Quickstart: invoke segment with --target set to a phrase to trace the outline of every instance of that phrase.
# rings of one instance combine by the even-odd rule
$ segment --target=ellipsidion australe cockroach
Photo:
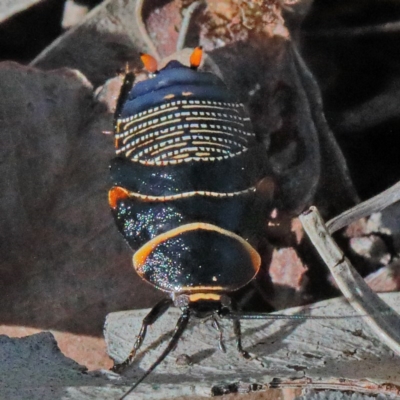
[[[118,372],[131,363],[146,336],[147,327],[155,322],[172,304],[181,309],[182,313],[168,346],[156,361],[136,383],[129,392],[145,379],[177,344],[191,317],[206,318],[215,315],[233,320],[238,350],[245,358],[249,355],[241,348],[240,318],[254,318],[262,315],[247,315],[239,310],[230,295],[253,280],[261,266],[259,247],[263,237],[265,223],[273,207],[273,182],[265,148],[253,132],[250,119],[243,105],[235,99],[221,79],[212,73],[198,71],[203,50],[199,47],[192,52],[189,68],[174,60],[158,71],[157,63],[153,57],[143,53],[141,57],[150,78],[135,84],[132,72],[126,75],[117,104],[115,116],[115,143],[117,157],[112,160],[110,169],[113,186],[109,192],[109,202],[117,227],[134,252],[133,263],[136,272],[147,282],[170,295],[157,304],[145,318],[130,355],[123,363],[115,365],[113,370]]]

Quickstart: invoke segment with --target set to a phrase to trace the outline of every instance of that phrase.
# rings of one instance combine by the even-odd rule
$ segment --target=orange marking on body
[[[221,297],[221,295],[210,293],[199,293],[195,294],[189,295],[189,302],[193,302],[207,300],[220,301]],[[196,289],[196,287],[192,288],[195,289]]]
[[[193,51],[190,57],[190,67],[193,69],[197,69],[200,65],[202,58],[203,51],[201,46],[197,46]]]
[[[148,54],[142,53],[140,56],[141,60],[143,63],[145,68],[148,72],[152,73],[156,72],[158,67],[157,62],[157,61],[155,58]]]
[[[247,241],[238,235],[232,232],[211,224],[205,223],[197,222],[184,225],[166,232],[155,237],[142,246],[139,250],[137,250],[133,257],[133,264],[136,271],[140,274],[142,273],[141,269],[145,264],[148,257],[155,248],[162,243],[185,232],[188,232],[194,230],[204,230],[215,231],[221,234],[232,238],[240,242],[244,247],[250,256],[255,273],[257,273],[261,264],[261,259],[258,253]]]
[[[121,187],[117,186],[115,186],[109,190],[108,197],[109,204],[112,209],[114,209],[117,207],[118,201],[123,200],[127,198],[129,198],[129,192],[125,189]]]

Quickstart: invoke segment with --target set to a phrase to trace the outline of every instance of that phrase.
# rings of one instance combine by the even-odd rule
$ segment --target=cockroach
[[[240,312],[231,295],[251,282],[260,270],[261,260],[259,249],[264,233],[265,223],[273,207],[274,183],[265,148],[253,132],[249,116],[244,106],[235,98],[221,79],[212,73],[198,71],[202,55],[202,48],[197,46],[190,58],[190,68],[174,60],[158,71],[156,59],[144,53],[141,58],[149,74],[149,79],[134,84],[134,75],[128,72],[122,86],[115,113],[115,144],[117,157],[112,160],[110,168],[113,186],[109,192],[109,202],[117,227],[134,252],[132,265],[142,279],[170,295],[154,306],[144,320],[131,352],[125,361],[112,367],[117,373],[132,362],[146,335],[147,327],[161,317],[172,304],[180,308],[182,312],[170,342],[155,362],[135,384],[128,393],[143,381],[176,346],[191,317],[202,318],[219,317],[233,320],[238,352],[248,358],[248,353],[242,349],[240,318],[260,318],[261,314],[247,314]]]

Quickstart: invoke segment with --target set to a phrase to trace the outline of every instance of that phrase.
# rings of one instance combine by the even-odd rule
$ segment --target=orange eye
[[[192,69],[197,69],[201,63],[203,51],[201,46],[197,46],[193,51],[190,57],[190,65]]]
[[[152,73],[156,72],[158,67],[157,62],[157,60],[152,56],[148,54],[142,53],[140,55],[141,60],[143,63],[145,68],[148,72]]]

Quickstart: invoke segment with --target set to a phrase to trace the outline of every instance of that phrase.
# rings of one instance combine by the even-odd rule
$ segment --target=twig
[[[191,4],[185,11],[184,16],[179,33],[178,39],[177,41],[176,50],[179,51],[183,49],[184,48],[187,35],[193,13],[205,2],[201,0],[198,0]]]
[[[398,33],[400,30],[400,24],[399,20],[394,22],[389,22],[381,24],[364,26],[358,27],[343,27],[335,29],[321,29],[310,31],[305,31],[306,36],[315,36],[319,38],[324,37],[341,37],[345,38],[350,37],[371,35],[375,34]]]
[[[400,200],[400,181],[393,186],[381,193],[371,198],[344,212],[326,223],[326,226],[330,234],[331,234],[344,227],[361,218],[368,216],[374,212],[378,212],[393,204]]]
[[[335,165],[335,171],[330,173],[331,178],[340,181],[341,188],[348,198],[354,203],[358,202],[359,198],[353,185],[345,158],[327,122],[324,114],[322,97],[320,89],[313,75],[296,47],[293,43],[291,47],[294,61],[299,72],[300,78],[305,89],[312,114],[313,120],[318,130],[318,135],[320,143],[321,153],[321,159],[325,161],[325,174],[329,171],[329,164]]]
[[[366,321],[379,338],[392,350],[400,355],[400,316],[376,295],[368,286],[348,260],[330,235],[316,207],[309,207],[311,208],[299,216],[300,220],[309,238],[328,267],[338,286],[343,294],[356,311],[357,310],[360,314],[366,314]]]
[[[147,31],[143,18],[143,13],[142,15],[143,10],[144,0],[137,0],[136,4],[135,13],[136,22],[142,38],[148,47],[153,56],[158,60],[156,61],[160,61],[161,58],[156,47],[150,37]]]

